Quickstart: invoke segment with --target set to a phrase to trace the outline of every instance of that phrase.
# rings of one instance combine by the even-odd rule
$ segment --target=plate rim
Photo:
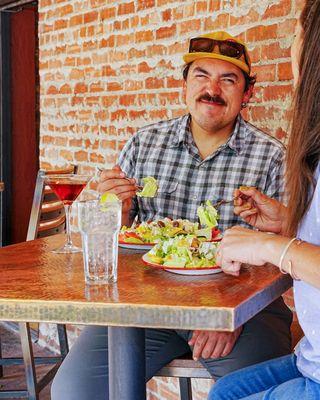
[[[181,270],[196,271],[200,271],[209,270],[207,271],[214,270],[221,270],[221,267],[220,267],[216,265],[208,267],[202,268],[184,268],[178,267],[166,266],[154,263],[145,259],[148,257],[148,253],[146,253],[141,257],[143,262],[147,265],[152,266],[152,267],[164,270]]]

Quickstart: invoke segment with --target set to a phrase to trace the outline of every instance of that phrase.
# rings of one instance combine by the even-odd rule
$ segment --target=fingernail
[[[125,175],[122,171],[120,174],[121,177],[125,177]]]
[[[198,358],[197,357],[193,357],[194,361],[198,361]]]

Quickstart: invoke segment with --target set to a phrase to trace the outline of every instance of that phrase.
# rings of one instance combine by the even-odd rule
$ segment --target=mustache
[[[207,93],[206,93],[202,95],[198,98],[198,102],[199,101],[203,100],[220,104],[225,106],[226,104],[225,100],[221,97],[219,95],[215,95],[211,96]]]

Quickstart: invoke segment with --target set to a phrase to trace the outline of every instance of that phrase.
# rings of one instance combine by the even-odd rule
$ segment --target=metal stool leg
[[[22,350],[25,368],[27,385],[28,393],[28,400],[40,400],[37,392],[37,383],[35,365],[34,361],[32,344],[29,325],[28,323],[19,323],[20,334],[21,340]]]
[[[66,326],[63,324],[57,324],[58,335],[59,341],[60,351],[62,358],[66,358],[65,357],[69,351],[69,348],[67,334]]]
[[[192,400],[192,390],[191,379],[189,378],[181,377],[179,378],[180,396],[180,400]]]
[[[3,377],[3,367],[4,366],[0,365],[0,378]],[[2,358],[2,349],[1,345],[2,347],[1,340],[1,336],[0,338],[0,358]]]

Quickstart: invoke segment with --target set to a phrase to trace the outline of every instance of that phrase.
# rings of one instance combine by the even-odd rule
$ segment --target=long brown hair
[[[309,208],[315,184],[313,177],[316,167],[320,159],[320,0],[307,0],[300,18],[303,34],[303,40],[300,54],[299,69],[299,81],[295,93],[292,125],[287,154],[286,173],[287,188],[289,197],[288,202],[288,217],[287,232],[288,236],[294,236],[303,217]]]

